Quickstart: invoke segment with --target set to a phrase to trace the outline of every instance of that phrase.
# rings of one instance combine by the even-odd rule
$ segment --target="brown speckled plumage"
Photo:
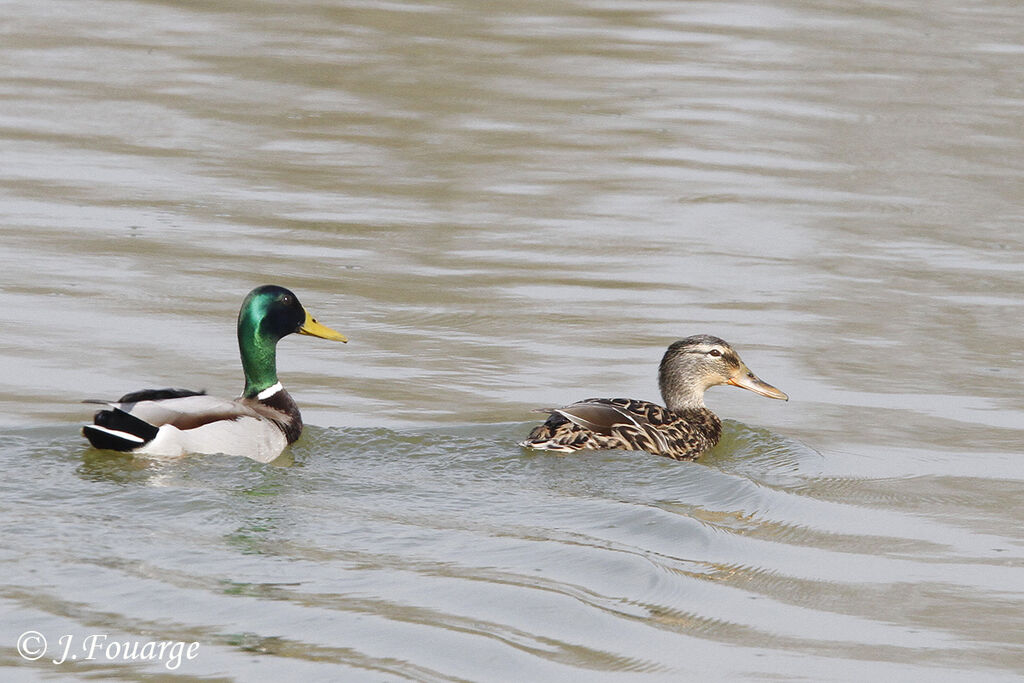
[[[537,426],[520,445],[529,448],[562,452],[608,449],[638,450],[679,460],[693,460],[715,445],[721,436],[721,421],[703,403],[704,390],[718,384],[733,384],[771,398],[787,399],[785,394],[754,376],[731,347],[721,339],[707,335],[697,335],[675,342],[668,348],[660,366],[659,383],[667,408],[648,401],[622,398],[589,398],[561,408],[544,410],[551,415],[543,424]]]
[[[635,399],[615,398],[610,399],[590,398],[552,412],[549,420],[533,429],[523,446],[534,448],[567,452],[590,449],[608,449],[639,450],[680,460],[693,459],[716,444],[721,435],[721,421],[708,409],[687,409],[677,414],[655,403]],[[612,419],[621,420],[608,425],[606,429],[588,428],[570,421],[561,411],[577,410],[584,406],[608,406],[618,414]]]

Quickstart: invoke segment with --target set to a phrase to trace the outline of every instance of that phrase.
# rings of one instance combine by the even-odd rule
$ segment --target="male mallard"
[[[786,394],[756,377],[747,367],[733,348],[722,339],[707,335],[695,335],[675,342],[669,346],[660,364],[659,385],[666,407],[642,400],[615,398],[611,399],[591,398],[561,408],[541,410],[551,414],[546,422],[536,427],[520,445],[527,448],[565,452],[589,449],[639,450],[680,460],[693,460],[716,444],[721,436],[721,421],[704,405],[703,394],[711,386],[729,384],[750,390],[766,397],[787,400]]]
[[[294,293],[280,286],[264,285],[251,291],[243,302],[238,316],[237,333],[245,381],[242,396],[234,400],[220,399],[196,391],[177,389],[142,390],[130,393],[96,413],[93,424],[84,426],[82,432],[94,447],[156,456],[177,456],[187,453],[218,453],[247,456],[267,463],[278,456],[287,445],[297,440],[303,427],[298,407],[278,379],[276,369],[276,345],[281,338],[294,332],[342,342],[348,341],[344,336],[317,322],[301,305]]]

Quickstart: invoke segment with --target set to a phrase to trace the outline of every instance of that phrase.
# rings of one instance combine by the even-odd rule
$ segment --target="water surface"
[[[139,679],[151,674],[236,680],[306,677],[311,680],[736,680],[1010,680],[1024,673],[1022,301],[1024,283],[1023,11],[1014,2],[865,4],[835,8],[794,0],[768,2],[229,3],[56,0],[6,3],[0,28],[0,332],[2,429],[0,663],[6,679]],[[281,343],[278,369],[311,426],[274,466],[207,455],[162,463],[89,450],[76,431],[91,410],[78,402],[151,386],[190,386],[229,396],[241,389],[233,320],[246,291],[268,281],[291,287],[317,318],[351,338],[346,347],[293,337]],[[602,394],[657,399],[656,366],[668,342],[698,332],[729,339],[754,371],[792,396],[786,404],[727,388],[711,390],[708,403],[726,420],[723,442],[697,464],[617,452],[571,457],[523,452],[514,445],[537,419],[530,409]],[[125,639],[199,641],[200,655],[173,672],[156,662],[53,662],[56,637],[94,633]],[[47,657],[26,663],[14,644],[30,628],[52,641]]]

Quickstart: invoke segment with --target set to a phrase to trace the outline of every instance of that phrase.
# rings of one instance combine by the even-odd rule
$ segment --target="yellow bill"
[[[338,332],[320,323],[314,318],[304,309],[306,316],[304,323],[299,327],[298,332],[301,334],[313,336],[329,340],[347,342],[347,338]]]

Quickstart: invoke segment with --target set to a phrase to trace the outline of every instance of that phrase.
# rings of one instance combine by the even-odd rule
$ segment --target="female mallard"
[[[750,390],[766,397],[787,400],[786,394],[756,377],[747,367],[733,348],[720,338],[707,335],[696,335],[675,342],[669,346],[660,364],[659,385],[666,407],[645,401],[632,399],[587,399],[562,408],[541,410],[551,414],[546,422],[536,427],[520,445],[532,449],[566,452],[588,449],[640,450],[678,460],[693,460],[716,444],[721,436],[721,421],[704,405],[703,394],[711,386],[729,384]]]
[[[279,286],[265,285],[252,290],[243,302],[238,316],[237,331],[245,382],[242,396],[234,400],[220,399],[196,391],[177,389],[142,390],[125,395],[117,402],[93,401],[111,406],[96,413],[93,424],[83,426],[83,434],[94,447],[156,456],[179,456],[185,453],[218,453],[246,456],[265,463],[272,460],[301,435],[302,422],[298,407],[278,380],[276,370],[276,345],[281,338],[294,332],[342,342],[348,341],[344,336],[317,322],[302,306],[293,292]]]

